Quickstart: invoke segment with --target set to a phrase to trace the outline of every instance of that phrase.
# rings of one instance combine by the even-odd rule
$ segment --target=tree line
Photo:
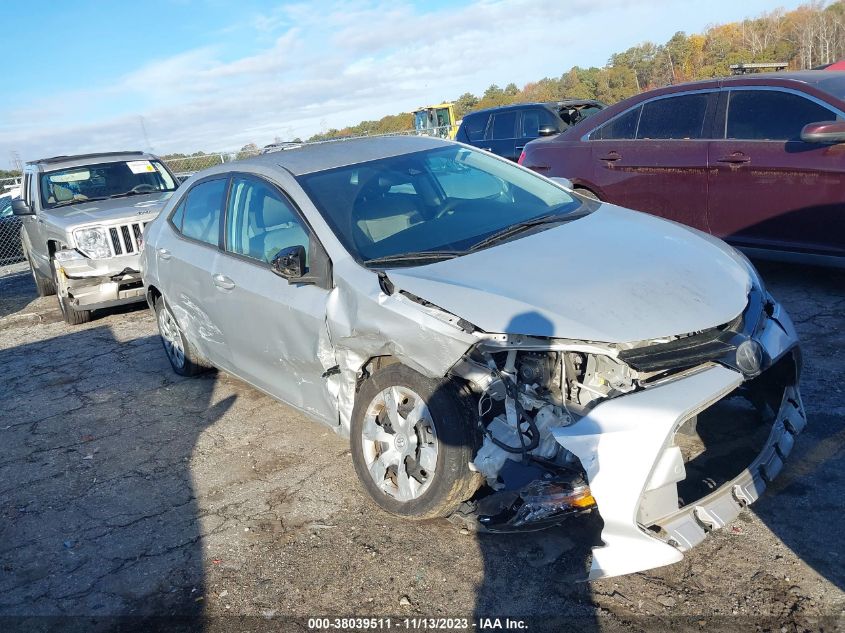
[[[712,26],[700,34],[677,33],[664,44],[646,42],[612,55],[604,67],[573,67],[558,77],[547,77],[524,85],[521,89],[512,82],[502,88],[494,83],[480,97],[468,92],[454,100],[457,118],[476,110],[515,103],[557,101],[565,98],[596,99],[609,104],[653,88],[700,79],[729,75],[731,64],[758,62],[786,62],[791,70],[809,69],[845,58],[845,0],[829,3],[816,1],[803,5],[792,11],[777,9],[743,21]],[[412,113],[402,113],[311,136],[310,141],[373,134],[395,133],[413,129]]]

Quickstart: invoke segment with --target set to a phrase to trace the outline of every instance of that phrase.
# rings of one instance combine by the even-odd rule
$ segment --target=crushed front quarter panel
[[[450,315],[431,307],[424,307],[401,294],[397,288],[389,295],[381,289],[377,276],[350,263],[342,273],[335,276],[336,286],[330,293],[327,303],[327,323],[330,340],[322,347],[325,357],[330,357],[329,343],[332,347],[338,370],[327,377],[329,391],[337,395],[340,434],[348,435],[359,374],[369,359],[381,356],[390,356],[425,375],[434,378],[442,378],[448,371],[479,338],[446,321]]]

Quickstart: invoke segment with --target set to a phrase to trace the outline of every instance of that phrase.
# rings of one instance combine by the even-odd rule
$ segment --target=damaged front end
[[[787,314],[757,285],[752,287],[745,312],[728,324],[705,331],[630,344],[605,344],[511,335],[487,335],[451,371],[471,384],[478,394],[478,425],[484,439],[472,467],[484,476],[487,485],[474,499],[478,523],[489,531],[510,531],[543,527],[595,508],[603,519],[602,546],[594,549],[590,579],[624,574],[677,562],[710,531],[725,526],[745,506],[755,501],[782,466],[805,422],[798,386],[801,362],[796,333]]]
[[[92,259],[73,249],[61,249],[54,253],[58,286],[57,290],[68,304],[77,309],[91,310],[144,300],[143,284],[139,268],[137,255],[118,257],[107,259]]]

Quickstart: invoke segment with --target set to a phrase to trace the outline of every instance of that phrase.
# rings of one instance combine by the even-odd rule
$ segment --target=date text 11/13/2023
[[[333,618],[309,618],[307,624],[308,629],[314,631],[377,630],[389,631],[394,630],[430,630],[434,629],[447,631],[468,630],[523,630],[528,628],[528,624],[522,619],[491,617],[474,619],[464,618],[435,618],[417,617],[405,618],[375,617],[369,618],[361,617]]]

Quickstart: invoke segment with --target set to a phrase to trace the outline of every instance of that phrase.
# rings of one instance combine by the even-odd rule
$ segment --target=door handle
[[[612,151],[605,155],[606,156],[599,157],[599,160],[610,162],[614,162],[619,160],[623,157],[617,151]]]
[[[226,290],[230,290],[234,288],[236,284],[232,280],[226,276],[221,274],[215,274],[212,278],[215,286],[221,289]]]
[[[724,163],[734,164],[738,164],[747,163],[751,161],[750,157],[741,152],[735,152],[727,156],[717,159],[717,162]]]
[[[171,257],[171,252],[164,248],[159,248],[158,250],[158,254],[161,259],[165,260],[169,260]]]
[[[515,150],[520,151],[524,149],[525,145],[520,145],[522,146],[515,146]]]

